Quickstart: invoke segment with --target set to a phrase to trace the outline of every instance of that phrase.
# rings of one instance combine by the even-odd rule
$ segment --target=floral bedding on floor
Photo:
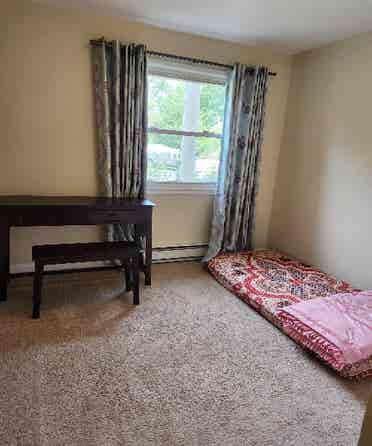
[[[306,325],[300,323],[288,322],[290,318],[285,319],[281,310],[291,305],[320,297],[324,297],[342,293],[357,293],[358,291],[345,281],[339,280],[320,270],[290,257],[278,251],[264,250],[233,253],[225,253],[217,256],[208,262],[208,269],[217,281],[255,309],[303,347],[309,349],[340,374],[345,377],[363,377],[372,374],[372,358],[354,363],[339,360],[342,353],[339,348],[331,343],[327,344],[328,348],[323,350],[318,348],[322,343],[319,339],[319,334]]]

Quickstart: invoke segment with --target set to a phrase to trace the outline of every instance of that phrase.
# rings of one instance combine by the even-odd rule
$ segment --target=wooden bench
[[[42,279],[45,265],[51,265],[95,261],[113,261],[118,260],[123,262],[125,272],[126,288],[127,291],[133,290],[133,304],[137,306],[140,302],[139,289],[139,272],[141,255],[141,251],[135,242],[99,242],[95,243],[83,243],[33,246],[32,251],[32,256],[35,266],[33,293],[33,311],[32,316],[35,320],[40,317],[40,309],[42,290]]]

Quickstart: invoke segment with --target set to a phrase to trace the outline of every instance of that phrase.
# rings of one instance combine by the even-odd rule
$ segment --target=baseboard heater
[[[208,244],[199,244],[197,245],[176,246],[168,247],[159,247],[153,249],[153,263],[160,263],[182,261],[195,261],[200,260],[204,257]]]
[[[157,247],[153,248],[153,263],[181,262],[184,261],[199,261],[204,257],[208,244],[198,244],[196,245],[184,245],[165,247]],[[46,267],[46,271],[71,271],[77,269],[82,270],[106,268],[110,268],[111,264],[104,262],[86,262],[84,263],[80,263],[57,265],[49,265]],[[28,263],[11,265],[10,269],[11,273],[16,275],[20,274],[31,273],[34,271],[34,266],[32,262]]]

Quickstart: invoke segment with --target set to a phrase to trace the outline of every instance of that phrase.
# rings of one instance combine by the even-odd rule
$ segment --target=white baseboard
[[[156,263],[176,261],[197,260],[203,258],[206,252],[206,245],[192,245],[188,246],[182,246],[159,248],[154,248],[153,253],[153,262]]]
[[[202,258],[206,251],[206,245],[196,245],[194,246],[181,246],[175,247],[153,248],[153,263],[173,262],[191,260],[198,260]],[[70,263],[58,265],[49,265],[44,268],[48,271],[58,271],[79,269],[98,268],[112,265],[110,262],[99,261],[99,262]],[[30,273],[34,271],[34,265],[32,261],[28,263],[14,264],[10,265],[10,272],[13,274]]]

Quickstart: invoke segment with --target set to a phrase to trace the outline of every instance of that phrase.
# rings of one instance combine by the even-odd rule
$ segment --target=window
[[[215,70],[205,66],[194,66],[161,60],[150,63],[148,89],[148,179],[151,189],[162,188],[166,190],[206,190],[215,188],[218,172],[224,114],[227,72],[219,69]]]

